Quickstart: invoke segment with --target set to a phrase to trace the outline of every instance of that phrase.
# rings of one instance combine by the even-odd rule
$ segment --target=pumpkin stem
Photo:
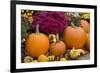
[[[73,22],[75,26],[80,26],[80,17],[79,13],[72,13],[71,17],[71,21],[69,22]],[[72,24],[71,23],[71,25],[72,25]]]
[[[75,47],[73,47],[72,50],[75,50]]]
[[[36,33],[39,33],[39,24],[37,24],[36,27]]]
[[[57,32],[56,36],[57,42],[59,39],[59,34]]]
[[[71,26],[74,27],[76,27],[73,22],[71,22]]]

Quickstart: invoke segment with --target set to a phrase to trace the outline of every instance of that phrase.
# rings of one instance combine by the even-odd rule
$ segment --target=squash
[[[58,56],[62,54],[64,54],[64,53],[66,50],[66,46],[64,42],[60,40],[55,43],[51,43],[50,47],[50,51],[52,55]]]
[[[87,32],[91,31],[90,30],[90,24],[85,20],[80,20],[80,23],[83,29]]]
[[[66,46],[64,42],[60,40],[59,41],[59,37],[57,37],[57,41],[53,43],[50,44],[50,53],[53,55],[58,56],[62,54],[64,54],[64,53],[66,50]]]
[[[73,47],[69,52],[69,57],[72,59],[76,59],[82,55],[85,55],[87,53],[82,49],[76,49]]]
[[[83,48],[86,42],[86,32],[82,29],[84,28],[73,26],[75,27],[71,26],[67,26],[69,27],[66,27],[63,34],[64,40],[66,44],[67,48],[74,48],[72,47],[76,48],[74,49]]]
[[[26,53],[34,58],[36,58],[42,54],[44,54],[48,51],[49,47],[49,39],[45,34],[41,33],[37,30],[39,32],[33,33],[31,33],[26,40],[25,45],[25,49]]]
[[[48,57],[44,55],[40,55],[38,58],[38,62],[48,62],[49,61]]]

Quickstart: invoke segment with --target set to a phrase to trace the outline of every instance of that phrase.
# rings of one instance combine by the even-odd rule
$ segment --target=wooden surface
[[[86,60],[90,59],[90,54],[86,54],[86,55],[79,57],[78,60]]]

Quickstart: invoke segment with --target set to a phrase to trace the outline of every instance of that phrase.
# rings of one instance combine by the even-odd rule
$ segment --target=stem
[[[56,36],[57,42],[59,39],[59,34],[57,32]]]
[[[75,50],[75,47],[73,47],[72,50]]]
[[[76,27],[73,22],[71,22],[71,26],[74,27]]]
[[[37,24],[36,27],[36,33],[39,33],[39,24]]]

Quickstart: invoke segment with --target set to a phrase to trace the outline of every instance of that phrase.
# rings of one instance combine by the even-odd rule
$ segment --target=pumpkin
[[[39,25],[37,25],[36,28],[36,33],[31,33],[26,40],[25,45],[25,49],[26,53],[34,58],[36,58],[42,54],[44,54],[48,51],[49,47],[49,38],[44,34],[39,32]]]
[[[67,61],[66,58],[60,58],[60,61]]]
[[[49,61],[47,56],[43,55],[41,55],[38,57],[38,61],[41,62],[48,62]]]
[[[90,50],[90,36],[88,32],[87,36],[86,47],[87,50]]]
[[[33,33],[29,35],[26,41],[25,45],[25,49],[28,54],[35,58],[37,58],[39,55],[44,54],[46,53],[49,47],[49,40],[47,36],[45,34],[41,33]]]
[[[66,50],[66,46],[64,42],[60,40],[56,41],[58,42],[52,43],[51,42],[50,49],[50,53],[53,55],[57,56],[63,54]]]
[[[85,20],[80,20],[80,23],[83,29],[87,32],[91,31],[90,30],[90,24]]]
[[[76,48],[74,49],[83,48],[86,42],[86,32],[82,29],[84,28],[78,27],[74,26],[76,27],[69,26],[67,27],[66,27],[63,34],[64,40],[66,44],[67,48],[74,48],[72,47]]]

